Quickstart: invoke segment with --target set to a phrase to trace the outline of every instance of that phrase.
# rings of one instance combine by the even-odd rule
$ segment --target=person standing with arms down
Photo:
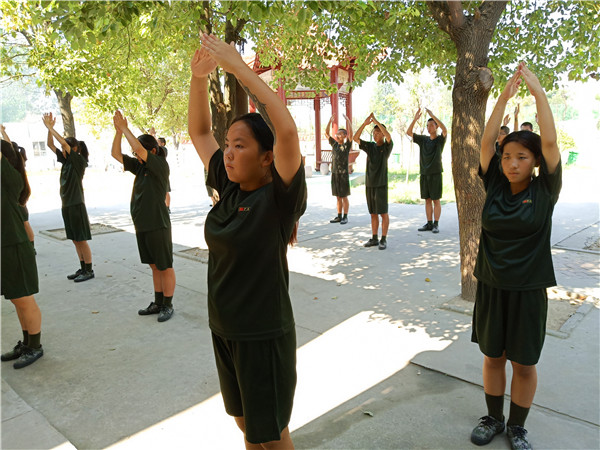
[[[67,238],[73,241],[80,261],[80,268],[74,273],[66,277],[77,282],[82,282],[94,278],[94,272],[92,268],[92,254],[88,241],[92,239],[89,220],[84,199],[82,180],[87,166],[89,153],[86,145],[83,141],[79,141],[73,137],[63,138],[54,128],[56,120],[51,113],[45,113],[42,120],[48,130],[47,143],[49,148],[56,154],[58,162],[62,164],[60,180],[61,184],[60,192],[62,203],[62,214]],[[53,137],[61,144],[62,151],[58,150],[54,143]]]
[[[131,198],[130,209],[136,232],[136,236],[141,262],[148,264],[152,270],[155,300],[146,308],[138,311],[138,315],[147,315],[158,314],[157,322],[164,322],[170,319],[174,312],[172,303],[176,282],[173,266],[173,257],[171,224],[165,200],[169,181],[169,167],[163,152],[159,152],[159,145],[153,136],[144,134],[136,138],[129,129],[127,119],[117,110],[112,120],[116,130],[111,153],[114,158],[123,164],[124,170],[135,174],[135,179]],[[136,157],[122,155],[121,144],[124,135]]]
[[[429,109],[425,108],[430,117],[427,122],[427,130],[430,135],[421,135],[412,133],[415,124],[421,116],[422,112],[421,107],[416,112],[415,116],[406,133],[420,148],[420,188],[421,198],[425,200],[425,204],[427,223],[417,230],[420,231],[431,231],[434,233],[439,233],[439,221],[441,214],[441,199],[443,187],[442,178],[443,167],[442,164],[442,152],[446,141],[447,131],[445,126]],[[438,126],[441,128],[442,132],[439,136],[437,132]]]
[[[353,140],[359,144],[359,148],[367,153],[366,180],[366,195],[368,208],[371,218],[372,238],[365,243],[364,247],[378,246],[379,250],[385,250],[387,246],[387,236],[389,225],[388,202],[388,159],[392,152],[393,144],[390,133],[375,117],[372,112],[365,120],[354,135]],[[375,124],[373,131],[374,142],[363,141],[360,137],[365,127],[371,123]],[[381,240],[378,239],[379,215],[381,216],[382,230]]]
[[[19,205],[26,203],[30,190],[22,159],[9,142],[2,140],[0,160],[1,168],[1,212],[1,294],[14,304],[23,334],[23,341],[19,341],[12,350],[2,354],[0,360],[5,361],[16,360],[12,367],[18,369],[28,366],[44,355],[41,342],[41,312],[33,296],[38,292],[38,275],[34,249],[30,243],[24,226]]]
[[[209,249],[208,282],[208,313],[220,384],[227,413],[232,416],[244,434],[246,448],[293,449],[288,426],[291,414],[296,382],[296,342],[295,325],[289,293],[289,274],[287,262],[287,246],[295,241],[298,221],[306,209],[307,191],[296,125],[285,105],[277,96],[245,63],[232,44],[228,45],[214,36],[204,34],[202,40],[202,49],[196,51],[191,63],[192,76],[190,88],[188,131],[196,150],[208,172],[208,184],[218,190],[221,198],[206,216],[205,237]],[[218,65],[235,76],[261,113],[244,114],[234,120],[227,132],[224,151],[220,150],[213,134],[208,91],[208,76]]]
[[[505,428],[503,411],[507,360],[511,362],[512,370],[510,414],[506,425],[508,438],[513,449],[531,449],[524,426],[537,386],[537,365],[545,339],[547,310],[547,287],[556,285],[550,246],[552,213],[561,189],[562,173],[554,119],[545,94],[537,77],[521,62],[518,68],[505,87],[488,121],[482,137],[479,172],[487,192],[482,214],[482,229],[474,274],[477,279],[476,300],[473,315],[472,341],[477,343],[484,356],[483,381],[488,414],[480,419],[479,425],[472,431],[471,440],[478,445],[487,444]],[[539,123],[540,135],[527,131],[512,132],[503,140],[497,154],[495,150],[495,142],[501,119],[509,99],[516,94],[522,80],[536,100]],[[534,168],[539,166],[539,175],[535,177]]]
[[[330,136],[330,128],[334,117],[331,117],[326,127],[325,134],[332,148],[332,164],[331,177],[332,195],[337,197],[337,216],[333,219],[329,223],[334,223],[347,224],[348,220],[349,202],[348,197],[350,193],[349,173],[348,166],[349,155],[352,145],[352,140],[347,137],[352,135],[352,126],[350,120],[344,115],[348,129],[339,128],[336,133],[335,139]]]

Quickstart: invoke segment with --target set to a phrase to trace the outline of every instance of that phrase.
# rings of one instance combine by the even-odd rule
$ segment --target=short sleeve
[[[487,191],[490,185],[493,185],[499,182],[500,177],[503,177],[503,174],[500,168],[500,159],[498,155],[494,154],[489,162],[488,169],[484,175],[482,171],[481,165],[479,165],[478,174],[483,181],[485,190]]]
[[[286,187],[274,165],[273,168],[273,180],[275,200],[279,209],[285,213],[293,215],[296,221],[303,214],[306,208],[307,200],[307,191],[304,166],[301,162],[299,167],[290,185]]]
[[[128,171],[134,174],[137,174],[137,172],[141,164],[137,159],[138,158],[131,157],[127,155],[123,155],[123,163],[124,171]]]
[[[62,164],[66,163],[67,159],[64,156],[61,149],[57,149],[56,152],[57,161]]]
[[[386,158],[389,158],[390,154],[391,155],[393,147],[393,142],[391,139],[390,141],[386,143]]]
[[[79,153],[72,150],[71,151],[71,152],[67,154],[67,159],[71,161],[72,166],[74,167],[77,172],[81,174],[84,171],[88,164],[84,157]]]
[[[207,176],[205,184],[217,190],[218,193],[222,195],[227,185],[232,182],[228,178],[223,161],[223,152],[219,148],[212,156],[209,164]]]
[[[348,139],[344,145],[344,151],[349,153],[352,147],[352,140]]]
[[[368,152],[369,144],[369,142],[364,140],[360,139],[359,144],[359,149],[364,150],[362,151]]]
[[[423,138],[426,136],[418,134],[413,134],[413,135],[412,139],[414,143],[420,146],[423,144]]]
[[[335,139],[334,139],[330,136],[328,140],[329,144],[333,147],[334,146],[336,142]]]
[[[539,175],[541,183],[548,192],[552,198],[553,204],[557,203],[562,186],[562,164],[560,160],[553,174],[549,174],[546,162],[544,157],[542,155],[541,159],[539,171]]]

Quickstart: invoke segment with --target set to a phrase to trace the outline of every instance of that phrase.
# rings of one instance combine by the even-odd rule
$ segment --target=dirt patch
[[[123,229],[112,227],[112,226],[100,223],[95,223],[90,225],[91,235],[97,235],[124,231]],[[58,228],[60,229],[45,230],[41,230],[40,233],[58,240],[67,240],[66,232],[64,228]]]
[[[185,258],[194,260],[206,264],[208,263],[208,249],[204,249],[196,247],[192,248],[175,252],[174,254]]]

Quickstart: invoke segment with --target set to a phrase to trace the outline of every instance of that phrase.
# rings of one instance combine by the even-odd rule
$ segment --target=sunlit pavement
[[[391,224],[386,251],[361,246],[370,236],[370,222],[363,196],[351,195],[350,222],[346,225],[328,224],[335,213],[327,176],[309,179],[309,208],[300,225],[298,245],[289,251],[291,293],[296,317],[298,341],[298,385],[290,428],[297,448],[470,448],[469,433],[485,410],[481,379],[481,355],[470,339],[470,316],[441,307],[460,294],[458,228],[455,204],[444,204],[439,235],[415,231],[424,221],[423,205],[390,205]],[[2,448],[243,448],[241,434],[222,406],[206,314],[206,264],[175,256],[176,283],[174,318],[160,325],[154,317],[139,317],[136,310],[152,301],[151,271],[140,263],[128,209],[132,180],[116,174],[109,179],[87,174],[86,195],[91,222],[108,224],[126,231],[95,236],[91,242],[96,279],[77,285],[65,279],[77,264],[73,245],[39,233],[63,227],[56,196],[46,192],[32,201],[30,221],[35,230],[41,293],[36,296],[42,310],[44,357],[30,367],[15,371],[8,362],[2,363]],[[538,391],[527,424],[533,446],[540,448],[599,448],[599,311],[592,304],[566,338],[548,334],[540,363]],[[172,182],[172,216],[175,252],[191,247],[205,248],[202,225],[210,204],[200,180],[189,184]],[[557,282],[567,290],[596,293],[598,288],[598,255],[556,249]],[[558,204],[554,219],[553,244],[573,239],[577,232],[598,222],[598,203],[564,202]],[[20,335],[17,317],[10,302],[2,301],[2,350],[12,347]],[[506,436],[497,436],[487,448],[509,448]]]

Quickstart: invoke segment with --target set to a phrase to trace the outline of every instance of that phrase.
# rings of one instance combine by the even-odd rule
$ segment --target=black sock
[[[40,341],[41,339],[41,332],[40,332],[36,334],[30,334],[29,337],[29,341],[27,345],[28,347],[36,349],[41,347]]]
[[[429,220],[428,219],[428,223],[427,221],[428,225],[433,225],[433,221]]]
[[[28,331],[24,330],[22,330],[23,334],[23,343],[24,345],[28,345],[29,341],[29,336]]]
[[[516,404],[511,401],[510,406],[510,412],[508,421],[506,426],[513,425],[518,425],[524,428],[525,421],[528,415],[530,408],[522,407]]]
[[[347,214],[343,214],[343,218],[347,218],[348,215]]]
[[[85,262],[82,260],[80,260],[80,267],[81,271],[85,271]]]
[[[373,234],[372,239],[373,240],[378,240],[378,236],[377,234]]]
[[[438,221],[437,220],[432,223],[437,226],[438,225]]]
[[[86,272],[90,272],[94,271],[92,269],[92,263],[87,264],[86,262],[85,266],[85,270]]]
[[[386,242],[386,235],[382,235],[380,242]]]
[[[493,417],[499,421],[504,421],[503,409],[504,403],[504,395],[499,396],[495,396],[485,393],[485,399],[488,410],[488,415]]]
[[[341,219],[342,218],[342,214],[340,212],[339,214],[338,212],[337,217]]]
[[[172,307],[172,300],[173,296],[167,297],[168,296],[164,296],[163,299],[164,299],[163,306],[167,306]]]
[[[163,292],[155,292],[154,295],[155,295],[155,299],[154,303],[159,306],[162,306],[163,304],[163,298],[164,300]]]

